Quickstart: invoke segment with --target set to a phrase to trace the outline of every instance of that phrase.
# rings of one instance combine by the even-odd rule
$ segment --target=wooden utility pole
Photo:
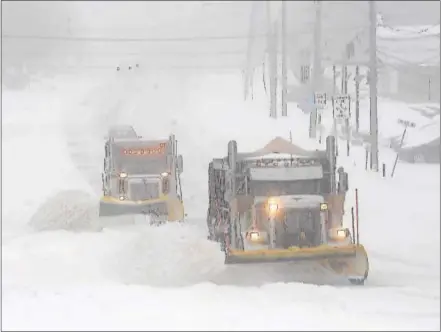
[[[281,53],[282,59],[281,69],[282,73],[282,101],[282,116],[287,116],[287,65],[286,56],[287,58],[286,49],[286,11],[287,1],[282,1],[281,30],[281,37],[282,55]]]
[[[337,82],[337,78],[336,65],[333,65],[333,94],[332,98],[333,118],[333,134],[336,139],[335,142],[336,154],[338,157],[338,130],[337,115],[335,112],[335,102],[334,102],[336,95]]]
[[[358,135],[359,131],[359,121],[360,101],[360,81],[359,77],[360,77],[359,65],[356,66],[355,83],[355,108],[356,132]]]
[[[370,44],[369,51],[370,49],[369,74],[370,96],[370,132],[371,154],[371,169],[376,172],[379,172],[378,129],[377,102],[377,57],[376,32],[377,20],[376,1],[369,1],[370,35]]]
[[[271,21],[270,1],[267,1],[267,9],[268,31],[268,45],[270,84],[270,117],[277,118],[277,31],[273,25]]]
[[[321,8],[322,4],[321,1],[314,1],[315,13],[314,39],[314,49],[313,74],[311,88],[311,96],[313,96],[315,92],[317,92],[321,85],[321,46],[321,37],[322,21]],[[313,105],[310,115],[309,138],[316,138],[317,118],[317,107]]]

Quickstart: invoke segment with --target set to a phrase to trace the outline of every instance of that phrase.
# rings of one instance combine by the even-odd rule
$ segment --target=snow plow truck
[[[118,126],[110,129],[105,144],[104,169],[102,175],[102,197],[100,201],[99,212],[100,217],[106,217],[128,215],[147,215],[156,223],[162,223],[168,221],[183,221],[184,213],[180,176],[183,171],[183,156],[177,154],[177,141],[174,135],[170,135],[168,139],[156,140],[145,140],[135,132],[132,126]]]
[[[348,177],[343,168],[336,169],[335,137],[329,136],[326,140],[326,150],[305,150],[280,137],[275,138],[262,149],[249,153],[238,153],[236,141],[229,141],[228,146],[228,155],[220,159],[214,159],[209,165],[209,206],[207,216],[207,223],[210,239],[221,243],[221,248],[225,253],[225,264],[232,264],[294,262],[298,261],[317,263],[328,271],[357,285],[362,285],[368,275],[369,266],[367,254],[363,246],[356,242],[349,229],[343,227],[344,203],[348,187]]]

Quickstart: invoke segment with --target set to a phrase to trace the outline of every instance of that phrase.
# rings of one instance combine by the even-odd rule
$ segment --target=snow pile
[[[97,200],[85,191],[74,190],[59,192],[45,201],[31,217],[29,224],[32,228],[39,231],[48,230],[68,230],[72,231],[97,230],[101,229],[98,216],[98,204],[93,202]]]
[[[224,257],[217,244],[206,240],[206,233],[204,229],[196,225],[169,224],[156,228],[146,226],[126,227],[118,230],[127,239],[115,255],[111,275],[115,275],[115,280],[128,284],[138,284],[165,287],[178,287],[194,285],[211,279],[224,270],[223,262]],[[105,230],[110,232],[113,230]]]

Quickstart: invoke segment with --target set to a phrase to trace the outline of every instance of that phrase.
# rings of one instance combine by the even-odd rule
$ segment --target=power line
[[[27,51],[21,52],[20,50],[20,55],[33,55],[56,56],[67,56],[71,55],[78,56],[84,55],[91,56],[120,57],[129,56],[157,57],[173,56],[176,57],[198,57],[235,56],[245,56],[247,51],[229,51],[207,52],[178,52],[170,51],[148,52],[149,51],[141,52],[143,51],[135,52],[125,52],[105,51],[93,52],[86,50],[82,51],[72,50],[68,51],[64,50],[52,50],[50,51]],[[14,53],[17,51],[12,48],[3,48],[3,54]]]
[[[243,67],[239,65],[167,65],[163,65],[155,66],[149,65],[147,66],[142,66],[143,69],[150,70],[184,70],[188,69],[195,70],[206,70],[211,69],[216,70],[220,69],[229,70],[239,70]],[[84,69],[92,69],[115,70],[117,66],[107,65],[79,65],[75,66],[67,65],[45,64],[32,64],[32,63],[28,66],[35,66],[40,68],[65,69],[71,69],[75,70]],[[136,72],[135,68],[132,72]]]
[[[414,30],[399,28],[395,27],[385,24],[384,23],[380,25],[380,27],[389,29],[390,30],[401,33],[404,32],[408,34],[404,34],[402,35],[408,37],[406,36],[420,35],[424,34],[428,32],[432,29],[440,25],[439,21],[438,23],[435,24],[418,30]],[[428,34],[433,36],[435,34]]]
[[[396,42],[400,42],[412,40],[428,39],[433,38],[440,38],[440,33],[431,34],[427,34],[420,33],[416,34],[408,35],[388,36],[384,36],[380,35],[377,37],[379,40]]]
[[[212,36],[173,37],[164,37],[160,38],[146,37],[141,37],[137,38],[133,37],[118,37],[120,38],[102,37],[64,36],[22,35],[2,34],[2,39],[17,40],[36,40],[51,41],[74,42],[111,42],[120,43],[143,42],[156,43],[179,42],[196,42],[217,41],[240,40],[245,40],[249,39],[249,35]],[[294,37],[312,34],[312,32],[306,30],[304,31],[298,31],[287,33],[287,37]],[[260,38],[265,39],[269,37],[265,32],[260,34],[254,34],[252,38]],[[345,31],[345,28],[331,28],[326,31]]]
[[[85,37],[63,36],[52,36],[30,35],[13,35],[5,34],[1,36],[4,39],[12,39],[35,40],[50,40],[54,41],[77,42],[138,42],[199,42],[215,40],[219,41],[222,40],[244,40],[248,39],[248,36],[235,35],[227,36],[205,36],[183,37],[155,38],[121,38],[99,37]],[[259,35],[255,35],[255,37],[260,38],[264,38],[268,37],[264,34]]]

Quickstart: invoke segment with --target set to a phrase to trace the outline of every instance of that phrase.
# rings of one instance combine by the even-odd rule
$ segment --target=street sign
[[[302,65],[300,71],[301,83],[307,83],[309,81],[310,75],[310,66],[308,65]]]
[[[415,126],[417,125],[413,122],[406,120],[398,119],[398,123],[406,127],[413,128],[417,127]]]
[[[326,93],[320,93],[316,92],[315,94],[314,92],[314,103],[317,108],[322,109],[326,107],[327,101],[327,97]]]
[[[395,176],[394,175],[397,164],[399,157],[399,155],[403,146],[404,141],[407,130],[407,128],[415,128],[416,126],[417,125],[413,122],[407,120],[399,119],[398,118],[398,123],[404,126],[404,130],[402,135],[400,143],[399,148],[397,151],[397,155],[396,156],[391,174],[391,177]]]
[[[348,95],[339,95],[341,96],[336,96],[333,98],[334,104],[334,114],[335,118],[340,119],[349,119],[350,117],[350,96]]]
[[[416,154],[414,157],[414,163],[424,163],[425,161],[425,159],[423,155],[421,154]]]

